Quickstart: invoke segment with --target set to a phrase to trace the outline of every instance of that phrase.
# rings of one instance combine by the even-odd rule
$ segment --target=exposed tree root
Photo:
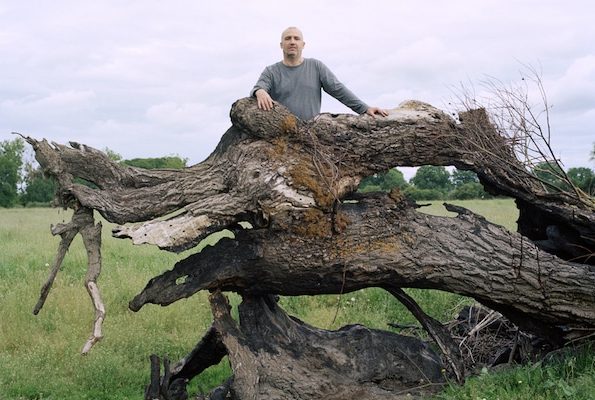
[[[51,268],[49,277],[42,287],[40,297],[33,311],[36,316],[44,305],[52,285],[62,264],[64,257],[76,235],[81,234],[87,253],[88,262],[85,286],[93,304],[95,312],[95,318],[91,335],[81,350],[81,354],[87,354],[96,343],[103,338],[102,327],[105,316],[105,307],[101,298],[100,291],[97,285],[97,279],[101,271],[101,223],[94,225],[93,210],[77,204],[70,223],[57,225],[51,229],[52,235],[60,235],[61,239],[55,260]]]

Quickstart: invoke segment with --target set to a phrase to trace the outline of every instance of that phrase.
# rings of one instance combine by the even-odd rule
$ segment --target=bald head
[[[289,27],[283,31],[281,39],[280,46],[283,52],[283,64],[290,66],[297,66],[303,62],[302,51],[305,45],[302,33],[297,27]]]
[[[281,37],[281,41],[289,34],[293,36],[298,35],[303,41],[303,35],[300,29],[292,26],[285,29],[282,33]]]

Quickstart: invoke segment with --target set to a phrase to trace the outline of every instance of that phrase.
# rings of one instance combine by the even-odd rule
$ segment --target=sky
[[[552,147],[566,168],[595,165],[590,156],[595,138],[595,3],[590,0],[521,0],[399,1],[304,0],[290,3],[270,0],[234,1],[82,1],[15,1],[0,0],[0,141],[15,139],[11,132],[65,144],[72,140],[100,149],[109,148],[127,159],[175,155],[188,159],[189,166],[203,160],[212,152],[230,123],[229,112],[234,101],[247,96],[265,66],[281,60],[280,34],[288,25],[301,27],[306,44],[303,55],[322,60],[348,88],[370,105],[389,109],[408,99],[422,100],[446,111],[460,96],[462,87],[476,95],[483,94],[485,79],[496,79],[506,85],[518,85],[528,65],[539,72],[550,107]],[[323,98],[322,112],[352,113],[347,107],[327,96]]]

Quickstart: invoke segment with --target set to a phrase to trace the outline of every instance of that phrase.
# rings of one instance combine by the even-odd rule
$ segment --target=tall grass
[[[511,231],[517,231],[518,210],[515,205],[513,199],[507,198],[498,198],[489,200],[459,200],[437,201],[428,202],[426,206],[419,208],[420,212],[441,216],[449,216],[453,217],[457,214],[446,210],[443,204],[448,203],[461,206],[482,216],[491,222],[502,226]],[[419,204],[425,204],[420,201]]]
[[[44,307],[36,317],[32,313],[41,286],[47,277],[48,265],[52,263],[60,238],[52,237],[49,231],[50,223],[69,221],[71,213],[47,209],[10,209],[0,211],[0,399],[141,399],[148,376],[148,356],[152,353],[167,355],[175,361],[188,352],[211,324],[211,316],[206,293],[202,293],[164,308],[156,306],[146,307],[136,314],[128,310],[127,302],[143,288],[150,278],[171,267],[182,255],[170,254],[148,246],[133,246],[128,242],[111,238],[109,224],[104,225],[103,270],[98,282],[107,310],[107,317],[104,324],[104,339],[86,356],[81,356],[80,351],[91,330],[94,314],[91,302],[83,286],[86,269],[86,253],[79,237],[73,242]],[[196,383],[208,387],[217,386],[220,378],[230,373],[226,363],[221,363]]]
[[[86,356],[81,356],[80,351],[91,330],[94,314],[90,300],[83,286],[86,264],[86,254],[79,238],[75,239],[40,315],[34,316],[32,311],[60,240],[49,233],[50,224],[70,220],[71,213],[53,209],[0,209],[0,400],[33,399],[141,399],[149,377],[149,354],[166,355],[175,362],[192,348],[210,326],[212,319],[206,293],[200,293],[166,307],[148,305],[136,314],[127,309],[128,301],[143,288],[150,278],[172,267],[174,263],[197,249],[178,255],[165,252],[150,246],[133,246],[130,242],[111,238],[111,225],[104,222],[103,243],[103,270],[99,282],[107,312],[104,328],[105,338]],[[375,328],[389,329],[388,322],[415,323],[414,318],[385,291],[373,288],[343,295],[284,297],[280,303],[288,312],[318,327],[332,329],[351,323],[361,323]],[[452,294],[438,291],[408,290],[429,314],[443,321],[451,319],[461,306],[471,300]],[[466,206],[485,215],[497,209],[491,220],[514,229],[515,211],[512,201],[491,200],[480,202],[461,202]],[[205,391],[219,384],[231,373],[227,361],[223,361],[192,381],[191,392]],[[479,398],[485,387],[499,386],[490,380],[493,375],[487,374],[461,388],[455,388],[444,394],[444,399]],[[576,361],[569,390],[579,393],[586,384],[593,384],[594,366],[584,368],[585,362]],[[503,381],[528,381],[535,378],[504,375]],[[435,203],[425,211],[441,214],[447,213]],[[519,374],[541,373],[539,368],[520,369]],[[500,399],[523,398],[503,395],[498,394]],[[232,304],[237,304],[240,299],[232,294]],[[566,380],[554,370],[555,379]],[[512,385],[514,390],[522,384]]]
[[[595,400],[595,346],[591,343],[576,349],[569,350],[563,353],[563,357],[548,362],[540,361],[528,366],[519,366],[495,372],[490,372],[484,368],[481,374],[468,380],[464,386],[452,386],[436,396],[434,400],[444,400],[511,399],[546,400]]]

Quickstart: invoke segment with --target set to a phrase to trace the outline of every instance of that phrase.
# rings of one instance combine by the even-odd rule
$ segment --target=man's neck
[[[283,62],[284,65],[292,67],[298,66],[303,63],[304,59],[303,57],[297,58],[293,58],[285,57],[282,62]]]

